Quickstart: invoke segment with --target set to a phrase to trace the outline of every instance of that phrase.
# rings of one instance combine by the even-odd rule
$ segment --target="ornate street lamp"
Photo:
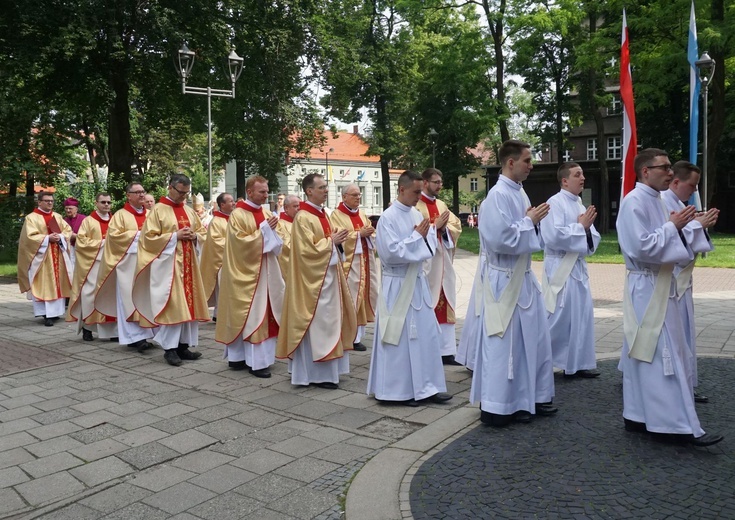
[[[213,198],[212,173],[212,132],[211,97],[224,97],[235,98],[235,84],[242,72],[244,59],[238,56],[233,48],[228,57],[228,70],[230,75],[231,89],[227,90],[188,86],[187,82],[190,76],[195,59],[195,53],[184,43],[178,53],[178,59],[175,63],[176,68],[181,80],[182,94],[190,94],[203,95],[207,96],[208,120],[207,130],[208,138],[208,163],[209,195],[210,205]]]
[[[435,168],[436,166],[435,161],[436,143],[436,139],[439,134],[438,133],[434,128],[430,128],[428,135],[430,137],[432,145],[432,167]]]
[[[704,101],[703,145],[702,181],[703,187],[703,194],[702,205],[705,212],[708,208],[708,190],[707,186],[708,166],[708,87],[714,75],[716,64],[715,60],[710,57],[706,50],[695,63],[699,72]]]

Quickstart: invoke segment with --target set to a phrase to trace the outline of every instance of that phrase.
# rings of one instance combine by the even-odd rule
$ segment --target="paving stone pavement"
[[[451,437],[465,426],[454,420],[455,414],[467,412],[470,373],[461,367],[446,367],[447,386],[456,397],[447,405],[429,405],[418,408],[384,407],[365,395],[370,353],[351,353],[351,373],[341,379],[339,391],[291,386],[286,363],[276,362],[271,380],[257,379],[246,373],[229,371],[213,338],[214,324],[202,325],[200,343],[203,358],[174,368],[164,363],[161,350],[141,355],[117,344],[101,341],[83,342],[65,322],[48,328],[32,317],[31,306],[13,282],[0,281],[0,394],[0,518],[91,519],[299,518],[336,519],[344,516],[346,496],[378,488],[381,478],[367,486],[349,486],[351,480],[381,454],[409,439]],[[733,290],[708,293],[698,301],[701,352],[732,357],[735,347],[731,325]],[[597,349],[601,356],[614,356],[620,347],[621,311],[614,292],[622,283],[622,270],[603,275],[605,293],[596,294]],[[456,260],[459,290],[457,316],[464,316],[478,257],[459,250]],[[396,486],[384,500],[398,502],[409,517],[408,498]],[[436,441],[414,443],[421,455],[433,453]],[[728,271],[728,287],[733,287],[734,276]],[[360,512],[348,512],[347,518],[358,518]],[[370,329],[364,343],[373,342]],[[447,432],[436,426],[450,424]]]

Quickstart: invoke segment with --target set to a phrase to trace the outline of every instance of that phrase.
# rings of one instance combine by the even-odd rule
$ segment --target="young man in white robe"
[[[695,259],[687,267],[675,266],[673,275],[677,282],[677,298],[685,332],[691,352],[691,376],[693,389],[698,386],[698,377],[696,351],[696,330],[694,320],[694,315],[692,289],[692,275]],[[669,185],[669,189],[661,193],[662,198],[670,211],[679,211],[684,208],[692,195],[697,189],[700,178],[700,169],[695,165],[687,161],[679,161],[673,165],[673,179]],[[719,213],[719,209],[713,208],[699,215],[681,230],[694,253],[703,253],[713,250],[713,245],[706,230],[715,224]],[[694,402],[705,403],[709,401],[708,397],[699,393],[694,390]]]
[[[600,375],[600,371],[596,368],[594,326],[594,312],[586,260],[586,256],[594,253],[600,241],[600,236],[593,224],[597,214],[594,205],[585,209],[579,196],[584,189],[585,179],[582,168],[575,162],[566,162],[558,169],[557,177],[562,190],[547,201],[550,209],[548,217],[541,221],[541,232],[544,243],[544,260],[543,295],[548,317],[553,363],[554,367],[562,369],[567,377],[593,378]]]
[[[623,414],[626,431],[654,433],[665,440],[690,443],[696,446],[708,446],[721,441],[723,436],[704,432],[697,417],[691,383],[691,353],[677,303],[676,280],[672,275],[675,265],[686,266],[695,258],[682,230],[696,218],[695,209],[692,205],[678,211],[669,211],[660,193],[667,190],[674,175],[666,151],[649,148],[638,153],[634,165],[638,181],[635,188],[622,201],[617,220],[618,238],[627,268],[624,292],[623,312],[624,338],[619,367],[623,373]]]
[[[382,214],[377,227],[377,249],[381,264],[382,279],[367,389],[368,395],[373,394],[377,400],[387,403],[397,403],[415,407],[422,401],[440,403],[450,400],[452,396],[447,394],[441,355],[442,342],[438,322],[432,306],[431,292],[423,267],[424,261],[431,259],[438,249],[436,228],[414,208],[421,196],[422,178],[417,172],[406,171],[398,179],[398,199]]]
[[[532,171],[530,144],[512,139],[502,144],[498,153],[502,169],[497,182],[480,207],[479,226],[482,251],[460,343],[460,350],[469,360],[474,359],[474,369],[470,397],[472,403],[480,402],[482,423],[501,428],[513,422],[530,422],[532,415],[552,415],[558,411],[551,403],[554,396],[554,383],[550,341],[545,309],[539,284],[530,268],[531,254],[544,248],[538,225],[550,212],[547,202],[533,208],[521,185]]]

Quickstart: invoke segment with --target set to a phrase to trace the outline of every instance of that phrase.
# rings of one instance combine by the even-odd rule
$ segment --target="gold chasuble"
[[[451,265],[454,257],[454,249],[447,249],[444,244],[442,236],[438,236],[438,251],[430,261],[430,269],[427,276],[437,319],[440,324],[456,324],[455,314],[456,300],[456,276]],[[422,193],[416,208],[425,218],[429,218],[432,225],[442,213],[448,209],[445,203],[437,198],[433,200]],[[462,231],[461,220],[451,212],[445,231],[450,234],[455,247]]]
[[[293,218],[289,217],[285,212],[282,212],[279,217],[279,221],[276,228],[276,232],[282,240],[283,244],[278,260],[283,278],[286,279],[289,268],[289,263],[291,248],[291,241]]]
[[[216,341],[228,345],[240,338],[252,344],[258,344],[278,335],[285,286],[276,255],[272,252],[264,253],[264,239],[260,224],[272,216],[271,212],[262,207],[256,208],[240,200],[231,215],[227,228],[227,236],[221,273],[217,320],[215,334]]]
[[[225,248],[227,226],[230,215],[214,210],[212,219],[207,229],[207,238],[202,248],[200,263],[201,269],[201,275],[204,291],[208,306],[213,306],[217,303],[214,300],[218,277],[223,261],[223,255]]]
[[[203,241],[206,231],[199,218],[193,210],[182,203],[178,204],[164,196],[150,212],[143,225],[139,241],[136,275],[134,279],[132,297],[136,310],[140,313],[142,326],[145,320],[154,325],[174,325],[192,321],[209,321],[209,313],[202,283],[197,254],[194,241],[176,240],[174,247],[169,249],[172,239],[179,229],[190,227],[197,235],[199,241]]]
[[[114,317],[130,322],[139,322],[139,316],[132,302],[132,282],[136,266],[136,258],[137,244],[134,239],[142,227],[147,215],[145,208],[139,214],[129,203],[125,203],[124,207],[113,215],[109,223],[103,249],[103,254],[98,274],[95,300],[94,304],[95,310],[104,315]],[[118,316],[116,299],[120,297],[126,316]],[[119,295],[117,293],[117,275],[121,276],[122,283]]]
[[[351,350],[357,327],[354,307],[350,303],[350,295],[340,261],[328,272],[333,250],[332,231],[326,213],[303,201],[292,225],[291,249],[284,304],[276,354],[279,359],[292,358],[293,352],[297,349],[308,330],[311,338],[313,361],[328,361],[342,357],[345,350]],[[328,282],[328,290],[323,290]]]
[[[36,209],[25,217],[18,244],[17,278],[21,294],[30,291],[34,298],[39,301],[50,301],[70,297],[72,276],[71,267],[71,260],[68,253],[57,243],[48,242],[44,250],[43,242],[46,237],[54,232],[64,236],[69,248],[72,230],[59,214],[52,212],[47,213]]]
[[[343,244],[345,259],[343,266],[352,299],[357,315],[357,325],[360,326],[375,321],[375,312],[377,308],[378,288],[378,281],[376,261],[373,249],[368,248],[368,239],[359,236],[359,230],[371,224],[362,210],[352,212],[342,201],[330,216],[330,222],[335,229],[346,229],[350,232],[347,239]],[[355,255],[359,241],[361,248],[361,254]]]
[[[78,331],[82,329],[82,324],[92,325],[116,321],[114,317],[104,315],[94,310],[94,301],[96,284],[100,269],[100,262],[103,255],[104,243],[112,216],[107,220],[102,219],[97,212],[93,211],[90,216],[84,219],[78,231],[75,245],[76,257],[72,290],[66,321],[78,323]]]

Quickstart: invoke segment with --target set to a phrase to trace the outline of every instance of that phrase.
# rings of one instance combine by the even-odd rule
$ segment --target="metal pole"
[[[212,126],[211,103],[211,88],[207,86],[207,93],[208,121],[208,170],[209,192],[209,200],[210,206],[212,205],[213,195],[212,168]]]
[[[434,168],[436,167],[435,160],[435,156],[436,146],[435,139],[433,139],[432,142],[432,168]]]
[[[702,83],[702,85],[704,92],[704,103],[703,154],[702,172],[703,194],[702,206],[704,211],[708,211],[708,189],[707,185],[708,167],[708,85],[708,81]]]

